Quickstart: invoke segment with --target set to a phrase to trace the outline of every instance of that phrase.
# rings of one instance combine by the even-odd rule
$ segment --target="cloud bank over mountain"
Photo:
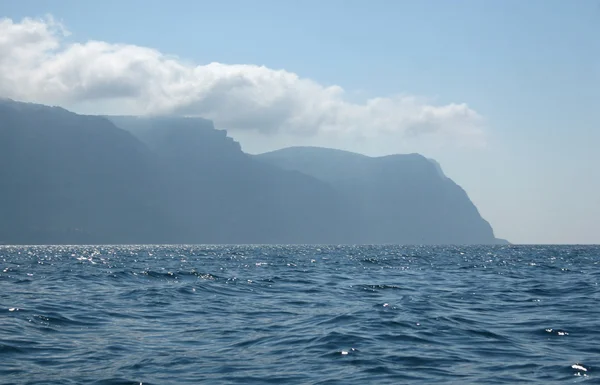
[[[256,65],[212,63],[197,65],[147,47],[98,41],[77,42],[64,26],[50,17],[43,19],[24,19],[20,21],[0,18],[0,96],[20,100],[59,105],[69,108],[80,106],[95,107],[96,113],[111,114],[156,115],[170,114],[205,117],[214,121],[217,127],[240,132],[254,132],[269,136],[283,135],[301,138],[324,136],[365,139],[382,138],[405,140],[419,137],[470,145],[485,144],[483,117],[464,103],[437,105],[425,99],[409,95],[371,98],[360,103],[349,101],[343,87],[324,85],[285,70],[278,70]]]

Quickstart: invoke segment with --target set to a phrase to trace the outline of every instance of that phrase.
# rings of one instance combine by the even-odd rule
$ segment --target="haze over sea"
[[[600,377],[600,246],[481,246],[457,247],[336,246],[0,246],[0,384],[168,384],[225,383],[350,384],[438,384],[595,383]]]

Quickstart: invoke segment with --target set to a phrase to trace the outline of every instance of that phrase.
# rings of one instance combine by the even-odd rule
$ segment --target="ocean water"
[[[0,384],[260,384],[535,384],[600,383],[600,246],[411,247],[385,246],[60,246],[20,247],[0,246]]]

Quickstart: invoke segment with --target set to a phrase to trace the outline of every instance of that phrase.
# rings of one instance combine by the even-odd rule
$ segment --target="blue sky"
[[[358,103],[371,98],[405,94],[428,98],[437,104],[465,103],[484,119],[485,148],[474,148],[425,146],[408,141],[396,146],[365,145],[363,152],[380,153],[419,151],[438,159],[446,173],[464,188],[499,236],[520,243],[600,243],[600,157],[597,150],[600,138],[600,0],[465,1],[363,1],[341,0],[289,2],[260,0],[250,1],[69,1],[22,1],[0,0],[0,16],[17,22],[26,17],[41,17],[50,13],[70,31],[67,42],[99,41],[149,47],[196,65],[212,63],[263,65],[271,69],[288,71],[326,86],[338,85],[346,91],[346,98]],[[238,137],[248,151],[262,151],[261,138],[244,133]],[[361,151],[359,144],[348,149]]]

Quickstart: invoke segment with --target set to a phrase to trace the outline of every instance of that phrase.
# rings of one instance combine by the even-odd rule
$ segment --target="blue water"
[[[201,246],[8,247],[0,247],[0,384],[255,384],[270,383],[303,384],[435,384],[600,383],[600,247],[580,246],[415,247]]]

